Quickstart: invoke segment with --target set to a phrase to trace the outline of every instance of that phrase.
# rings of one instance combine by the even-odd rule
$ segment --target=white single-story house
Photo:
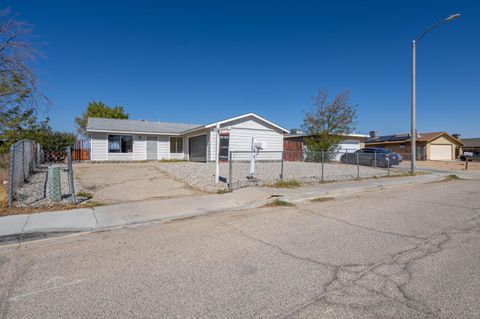
[[[281,152],[283,148],[283,135],[289,131],[253,113],[242,115],[203,125],[132,120],[97,118],[88,118],[86,130],[89,135],[91,148],[90,155],[90,160],[94,161],[145,160],[166,160],[181,159],[193,161],[216,161],[216,151],[217,131],[219,132],[220,150],[220,159],[227,160],[229,151],[248,151],[252,149],[252,144],[261,145],[262,151],[276,151]]]

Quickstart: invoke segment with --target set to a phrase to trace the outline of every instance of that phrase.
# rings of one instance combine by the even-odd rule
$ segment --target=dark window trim
[[[170,154],[183,154],[184,152],[184,139],[183,137],[175,136],[171,136],[170,139]],[[175,140],[175,152],[172,152],[172,140]],[[179,143],[176,141],[180,140],[181,142],[181,150],[179,151],[178,149]]]
[[[110,154],[133,154],[133,147],[134,137],[133,135],[123,134],[107,134],[107,153]],[[119,136],[120,138],[120,151],[118,152],[111,152],[110,149],[110,136]],[[130,137],[132,143],[131,152],[125,151],[127,152],[123,152],[121,151],[122,143],[122,137]]]

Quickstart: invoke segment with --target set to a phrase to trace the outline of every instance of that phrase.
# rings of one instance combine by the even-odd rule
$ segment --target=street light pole
[[[415,173],[416,169],[416,140],[417,136],[416,123],[416,43],[424,36],[429,32],[440,25],[446,22],[449,22],[461,16],[458,14],[452,14],[447,18],[440,21],[436,23],[427,29],[422,33],[414,40],[412,42],[412,76],[411,83],[412,81],[411,94],[411,151],[411,173]]]
[[[416,40],[412,40],[412,76],[411,99],[411,172],[413,175],[416,171],[416,136],[417,138],[416,129]]]

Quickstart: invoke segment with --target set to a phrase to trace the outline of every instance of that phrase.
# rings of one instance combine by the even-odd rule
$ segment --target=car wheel
[[[373,158],[370,162],[370,165],[373,167],[379,167],[379,165],[378,160],[374,159]]]

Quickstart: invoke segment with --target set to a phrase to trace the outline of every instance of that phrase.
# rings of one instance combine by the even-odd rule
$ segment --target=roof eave
[[[217,122],[215,122],[205,125],[205,128],[210,128],[214,127],[219,124],[223,124],[240,119],[250,116],[252,116],[276,128],[286,133],[289,133],[289,130],[286,129],[256,114],[251,112],[252,113],[248,113],[234,117],[225,119]]]
[[[176,136],[180,136],[184,134],[182,133],[162,132],[155,132],[135,131],[115,130],[108,130],[92,129],[88,129],[87,127],[87,133],[112,133],[129,134],[133,134],[152,135],[159,135]]]

